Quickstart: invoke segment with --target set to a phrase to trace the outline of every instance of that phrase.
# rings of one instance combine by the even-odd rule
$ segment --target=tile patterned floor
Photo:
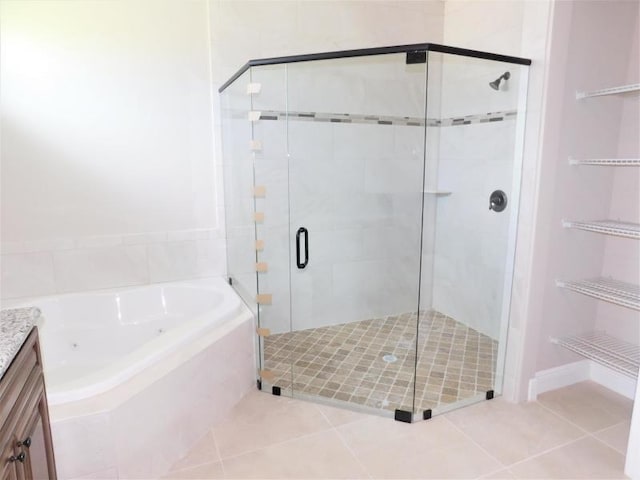
[[[424,422],[407,424],[380,417],[257,392],[247,395],[232,411],[225,422],[215,426],[164,478],[185,480],[190,479],[254,478],[271,479],[334,479],[357,478],[392,479],[408,478],[419,479],[440,478],[551,479],[623,478],[624,458],[633,402],[590,382],[585,382],[541,395],[538,401],[515,405],[498,398],[444,414]]]
[[[414,406],[414,372],[415,368],[415,410],[419,412],[482,394],[492,389],[496,362],[497,342],[441,313],[435,311],[421,312],[418,330],[418,360],[416,365],[416,314],[408,313],[381,318],[269,336],[265,338],[265,369],[275,374],[268,384],[282,387],[284,395],[291,395],[291,388],[298,394],[321,397],[339,402],[346,402],[377,409],[412,411]],[[398,360],[390,364],[383,360],[383,355],[392,355]]]

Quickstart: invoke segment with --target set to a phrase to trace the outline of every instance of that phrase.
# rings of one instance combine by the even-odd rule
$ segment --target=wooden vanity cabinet
[[[27,339],[0,381],[0,480],[56,480],[56,473],[42,365],[38,339],[37,328],[34,327]]]

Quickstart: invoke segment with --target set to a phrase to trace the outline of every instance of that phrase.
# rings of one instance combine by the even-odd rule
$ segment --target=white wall
[[[2,1],[2,70],[2,167],[2,297],[7,298],[128,285],[220,274],[224,271],[224,251],[216,209],[209,32],[206,1],[177,2],[173,0],[95,1],[7,1]]]
[[[407,0],[394,1],[386,0],[372,2],[365,0],[320,0],[316,1],[298,0],[242,1],[211,0],[212,55],[214,68],[214,81],[218,86],[228,78],[249,59],[262,58],[340,50],[438,41],[442,39],[444,0],[415,1]]]

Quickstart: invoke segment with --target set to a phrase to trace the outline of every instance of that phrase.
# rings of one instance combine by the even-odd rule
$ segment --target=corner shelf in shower
[[[612,279],[610,278],[599,277],[592,279],[572,281],[555,280],[558,287],[567,289],[587,296],[632,309],[640,311],[640,286]]]
[[[559,345],[580,355],[634,379],[638,377],[638,373],[640,366],[640,346],[635,345],[622,341],[603,332],[593,332],[587,334],[550,339],[552,343]]]
[[[613,95],[629,93],[640,92],[640,84],[631,84],[627,85],[619,86],[586,92],[576,92],[576,99],[578,100],[595,97]]]
[[[438,197],[442,197],[451,195],[452,193],[451,191],[431,190],[424,190],[423,193],[424,194],[434,195]]]
[[[627,238],[640,239],[640,224],[610,220],[586,221],[569,221],[563,220],[562,223],[563,227],[577,229],[586,231]]]
[[[614,158],[604,159],[577,159],[569,157],[569,165],[581,165],[604,166],[640,166],[640,158],[636,158],[618,159]]]

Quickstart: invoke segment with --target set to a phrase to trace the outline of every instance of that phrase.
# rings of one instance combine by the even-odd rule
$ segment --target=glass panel
[[[251,97],[245,91],[251,75],[246,72],[221,93],[221,113],[223,140],[222,144],[225,199],[225,215],[228,275],[232,279],[234,288],[249,306],[255,305],[255,299],[257,292],[255,268],[255,233],[253,217],[254,205],[251,193],[253,185],[253,157],[250,149],[251,131],[251,124],[248,120],[248,114],[251,109]]]
[[[501,391],[503,362],[498,360],[504,351],[520,179],[516,134],[525,112],[518,112],[520,96],[527,94],[520,88],[527,71],[526,67],[429,51],[426,189],[424,212],[424,232],[416,392],[416,413],[431,409],[437,413],[482,399],[489,390]],[[503,191],[507,200],[505,209],[489,208],[493,191]]]
[[[288,352],[293,363],[294,396],[313,397],[389,414],[396,408],[412,412],[413,398],[420,256],[425,132],[424,119],[426,78],[426,63],[406,65],[406,54],[385,55],[296,63],[287,66],[289,179],[290,193],[291,290],[292,332],[281,337],[282,351]],[[300,235],[300,256],[296,256],[296,240],[298,231]],[[304,253],[308,241],[308,258]]]
[[[255,164],[255,210],[264,214],[264,220],[256,223],[256,237],[260,244],[256,256],[258,264],[258,289],[260,294],[271,295],[271,301],[259,306],[259,326],[262,330],[261,343],[261,367],[263,388],[269,392],[274,385],[281,388],[286,395],[291,383],[291,359],[289,350],[281,350],[277,338],[291,330],[289,259],[289,195],[288,160],[286,148],[286,65],[255,67],[251,68],[251,81],[255,92],[252,96],[252,111],[260,113],[260,120],[252,123],[252,139],[259,144],[254,152]]]

